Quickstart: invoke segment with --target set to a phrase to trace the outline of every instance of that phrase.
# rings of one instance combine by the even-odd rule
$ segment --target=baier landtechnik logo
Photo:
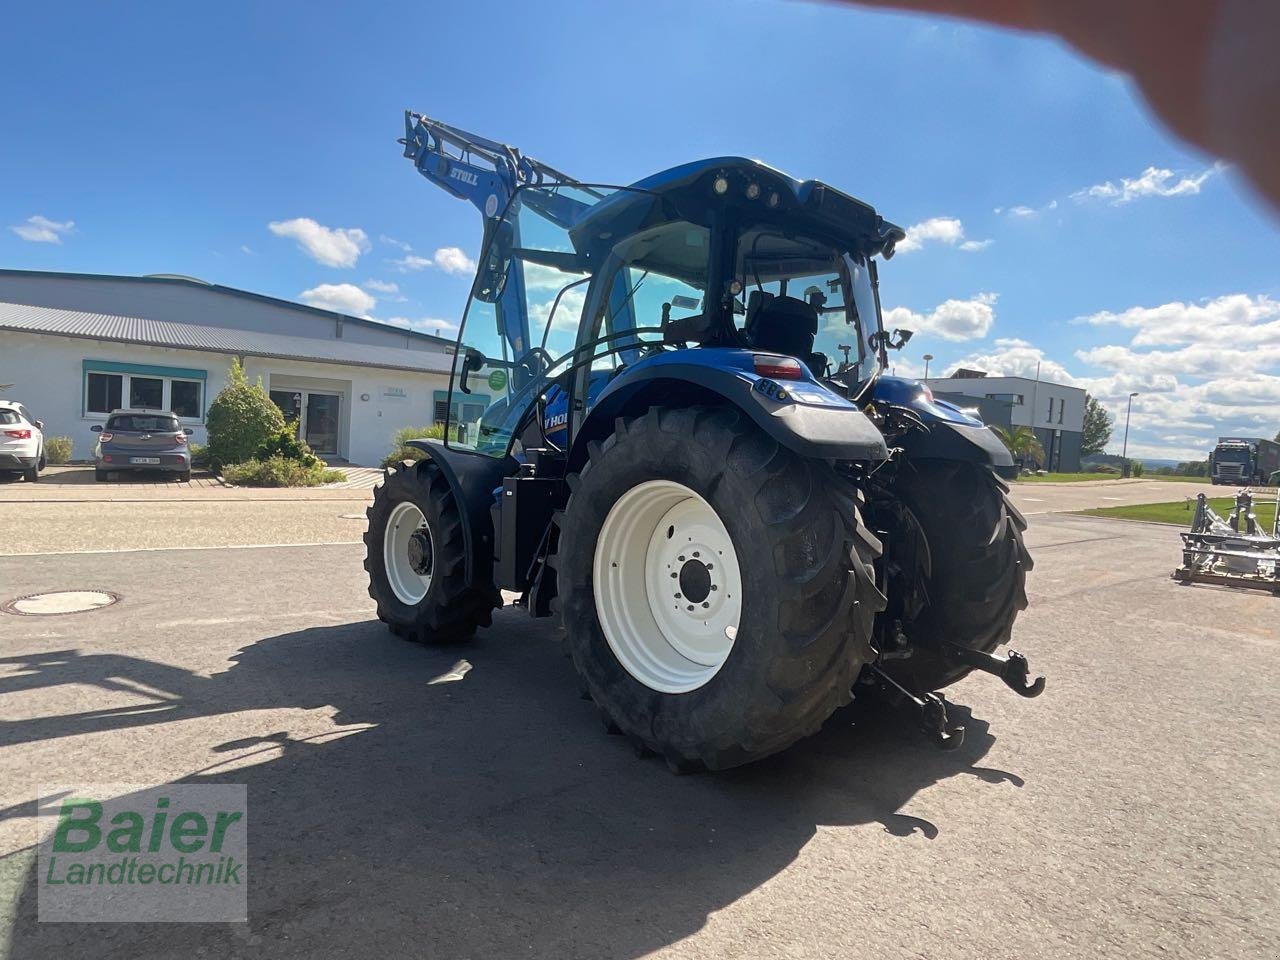
[[[114,784],[80,785],[42,789],[40,801],[41,840],[38,850],[38,917],[41,922],[232,922],[247,920],[247,794],[245,786],[232,784],[143,786]]]

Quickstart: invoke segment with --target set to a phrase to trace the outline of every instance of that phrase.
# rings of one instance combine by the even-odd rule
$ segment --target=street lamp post
[[[1132,404],[1132,399],[1140,394],[1136,392],[1129,393],[1126,416],[1126,420],[1122,452],[1122,459],[1127,460],[1127,439],[1128,435]]]
[[[923,359],[925,363],[924,379],[927,380],[929,375],[929,363],[934,357],[929,354],[924,354]]]

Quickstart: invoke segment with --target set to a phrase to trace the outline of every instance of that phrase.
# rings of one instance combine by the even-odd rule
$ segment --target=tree
[[[1114,420],[1105,408],[1091,394],[1086,394],[1082,433],[1081,454],[1085,456],[1102,453],[1111,439]]]
[[[232,365],[228,373],[226,385],[210,404],[207,415],[208,453],[210,460],[218,467],[241,463],[251,459],[270,441],[280,436],[285,427],[284,416],[268,395],[259,379],[256,384],[250,384],[238,359]]]
[[[1038,465],[1044,461],[1045,452],[1042,445],[1032,428],[1025,426],[1018,426],[1011,430],[1000,427],[992,427],[1015,460]]]

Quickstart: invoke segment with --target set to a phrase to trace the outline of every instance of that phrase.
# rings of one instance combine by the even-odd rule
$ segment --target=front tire
[[[386,471],[384,483],[375,489],[373,505],[366,510],[369,523],[364,538],[367,549],[364,565],[370,577],[369,593],[376,603],[378,616],[401,638],[434,645],[469,639],[478,627],[491,625],[493,609],[501,605],[501,595],[492,585],[468,586],[466,582],[466,556],[460,515],[447,481],[436,464],[428,459],[416,463],[405,460]]]
[[[872,622],[885,601],[875,586],[873,564],[881,546],[862,524],[856,488],[823,461],[801,459],[772,440],[734,408],[653,409],[632,421],[619,420],[609,439],[589,447],[589,462],[570,483],[572,492],[562,521],[557,558],[560,609],[569,652],[592,697],[614,725],[638,746],[662,755],[674,769],[727,768],[767,756],[816,731],[837,708],[849,702],[851,685],[872,656]]]
[[[1027,522],[1009,498],[1008,487],[986,465],[949,461],[909,460],[900,467],[896,489],[909,528],[901,531],[900,544],[918,536],[911,554],[913,562],[904,562],[891,551],[891,565],[902,571],[903,579],[890,583],[891,597],[914,597],[905,610],[902,626],[910,653],[905,659],[888,659],[883,666],[900,684],[917,693],[939,690],[966,676],[972,669],[942,657],[938,643],[943,640],[989,654],[1009,641],[1017,614],[1027,606],[1026,575],[1034,567],[1022,535]]]

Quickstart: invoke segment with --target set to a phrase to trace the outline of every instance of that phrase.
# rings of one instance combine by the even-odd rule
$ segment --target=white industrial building
[[[1074,472],[1080,469],[1081,449],[1086,391],[1080,388],[1043,380],[1018,377],[992,377],[982,372],[962,368],[945,378],[929,378],[926,382],[935,395],[961,406],[976,406],[989,426],[1009,427],[1026,426],[1034,429],[1045,451],[1045,468],[1055,471]]]
[[[72,437],[74,458],[89,457],[95,438],[91,426],[103,423],[111,409],[130,406],[173,409],[200,444],[206,441],[204,425],[209,402],[222,387],[234,358],[240,358],[251,381],[259,377],[275,402],[296,422],[304,439],[327,459],[376,466],[389,451],[392,435],[403,426],[425,426],[444,418],[453,345],[438,337],[185,277],[167,276],[127,277],[0,269],[0,383],[8,384],[4,397],[19,400],[45,423],[46,435]]]

